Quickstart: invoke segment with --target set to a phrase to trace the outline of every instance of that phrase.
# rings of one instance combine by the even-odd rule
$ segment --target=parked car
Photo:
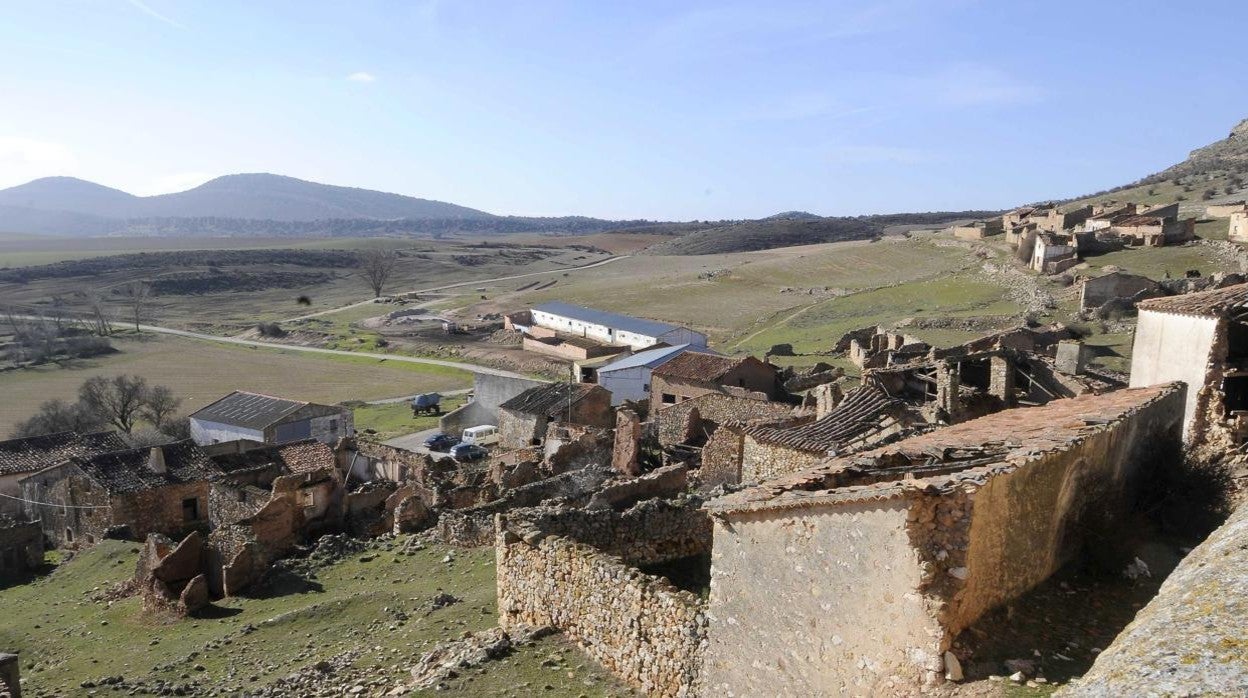
[[[498,427],[494,425],[480,425],[463,430],[462,435],[462,442],[467,444],[486,445],[497,443],[499,440]]]
[[[479,460],[488,456],[489,451],[479,445],[468,443],[461,443],[451,448],[450,453],[453,458],[459,462],[467,462]]]
[[[424,441],[424,446],[433,451],[446,451],[459,443],[459,439],[444,433],[438,433],[431,436]]]

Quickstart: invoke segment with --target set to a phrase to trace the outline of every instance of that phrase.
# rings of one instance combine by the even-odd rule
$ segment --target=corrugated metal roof
[[[552,301],[535,306],[533,310],[561,316],[587,323],[596,324],[644,336],[659,337],[675,330],[686,329],[679,326],[657,321],[642,319],[606,311],[598,310],[559,301]]]
[[[277,422],[284,417],[304,407],[310,403],[291,400],[265,395],[240,391],[236,391],[192,414],[192,418],[245,428],[261,430]]]
[[[687,343],[643,351],[603,366],[598,369],[599,374],[645,366],[652,368],[656,367],[685,351],[693,345]]]
[[[87,457],[106,452],[128,449],[128,445],[115,431],[79,434],[73,432],[62,432],[40,436],[9,440],[0,442],[0,476],[35,472],[75,457]]]

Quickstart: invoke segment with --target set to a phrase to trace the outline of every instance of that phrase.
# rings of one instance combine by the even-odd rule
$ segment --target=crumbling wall
[[[611,429],[580,424],[571,424],[560,422],[552,422],[547,427],[543,445],[543,465],[550,474],[557,474],[589,466],[608,466],[613,453],[614,441],[614,433]]]
[[[716,430],[704,446],[702,452],[701,465],[698,472],[698,480],[703,487],[712,488],[722,484],[738,484],[741,480],[745,436],[739,427],[727,426]]]
[[[697,675],[706,634],[706,616],[701,602],[694,594],[677,589],[662,578],[644,574],[615,558],[569,538],[532,533],[522,537],[509,529],[506,521],[500,521],[496,552],[500,625],[505,629],[523,625],[556,627],[580,645],[591,657],[645,695],[665,697],[689,695]]]
[[[113,525],[128,525],[135,539],[144,541],[149,533],[159,533],[178,538],[193,527],[207,527],[209,516],[209,483],[205,481],[194,482],[142,490],[136,492],[112,495],[112,513]],[[184,517],[183,500],[196,499],[199,519],[187,521]]]
[[[617,418],[612,457],[612,467],[618,472],[628,475],[636,475],[640,473],[640,459],[642,424],[642,420],[640,416],[635,410],[628,407],[621,407],[617,412]]]
[[[748,434],[744,436],[738,482],[747,483],[764,481],[781,475],[800,471],[813,466],[825,458],[827,454],[818,454],[787,447],[782,445],[761,443]]]
[[[213,529],[236,522],[254,515],[269,500],[270,492],[255,486],[213,481],[209,489],[208,505],[209,523]]]
[[[1248,506],[1241,506],[1226,523],[1195,548],[1169,576],[1156,596],[1097,658],[1089,672],[1056,695],[1073,698],[1112,698],[1129,695],[1198,695],[1231,695],[1248,686],[1248,640],[1243,629],[1248,608]]]
[[[44,552],[43,533],[38,522],[18,521],[0,516],[0,579],[24,574],[34,570],[43,564]]]
[[[1140,387],[1175,381],[1183,381],[1189,386],[1185,411],[1185,437],[1193,435],[1193,426],[1201,410],[1201,395],[1214,346],[1217,339],[1219,322],[1212,318],[1173,314],[1147,310],[1140,310],[1132,352],[1130,387]]]
[[[590,494],[614,474],[610,469],[586,468],[572,471],[507,491],[497,500],[465,508],[442,511],[438,518],[437,531],[444,543],[466,547],[489,545],[494,541],[494,515],[513,509],[536,506],[549,499],[559,498],[575,505],[581,505],[588,501]]]
[[[794,406],[787,404],[732,396],[719,393],[709,393],[674,405],[665,406],[655,412],[654,418],[660,444],[667,446],[683,443],[693,434],[708,436],[721,424],[731,421],[777,420],[792,416]]]

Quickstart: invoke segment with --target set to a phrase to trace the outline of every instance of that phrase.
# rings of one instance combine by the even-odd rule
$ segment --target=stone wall
[[[696,498],[671,500],[651,499],[643,501],[622,512],[611,509],[579,509],[564,507],[535,507],[516,510],[506,516],[513,531],[538,531],[542,535],[565,536],[590,546],[602,553],[616,556],[633,566],[648,566],[710,553],[712,537],[711,520]]]
[[[1229,695],[1248,686],[1248,656],[1244,626],[1248,608],[1248,506],[1241,506],[1228,521],[1192,551],[1169,576],[1155,597],[1098,657],[1089,672],[1056,695],[1074,698],[1111,698],[1128,695]]]
[[[467,508],[443,511],[439,516],[437,527],[442,540],[447,544],[468,547],[491,545],[494,539],[494,518],[496,514],[518,508],[536,506],[549,499],[558,498],[577,506],[587,503],[591,493],[615,474],[611,470],[596,468],[586,468],[565,473],[507,491],[499,499]]]
[[[718,393],[709,393],[673,405],[661,406],[654,414],[660,445],[667,446],[683,443],[691,436],[709,436],[721,424],[730,421],[779,420],[792,415],[794,407],[788,404],[730,396]]]
[[[525,447],[538,442],[545,431],[547,420],[544,415],[524,413],[506,409],[499,409],[497,421],[499,432],[499,446],[506,449],[516,449]]]
[[[29,522],[0,517],[0,579],[22,575],[35,570],[42,565],[44,556],[43,533],[38,522]]]
[[[776,444],[759,443],[753,436],[745,435],[743,440],[741,462],[737,482],[745,483],[762,482],[780,475],[792,473],[812,467],[827,457],[826,454],[815,454]]]
[[[270,496],[270,491],[251,485],[244,485],[221,482],[213,482],[210,487],[208,501],[209,522],[212,528],[230,524],[253,515],[267,502]]]
[[[73,548],[91,544],[103,538],[113,523],[108,492],[88,478],[74,465],[67,463],[32,474],[21,482],[22,496],[28,500],[25,509],[26,518],[40,522],[45,536],[54,546]],[[36,504],[32,502],[63,503],[65,507],[49,504]]]
[[[591,657],[646,696],[689,696],[696,680],[706,636],[706,618],[701,600],[690,592],[678,590],[662,578],[643,573],[616,557],[574,539],[538,530],[545,524],[558,531],[573,525],[580,534],[586,521],[545,514],[532,518],[526,510],[524,522],[518,526],[500,515],[496,548],[500,624],[504,629],[523,625],[556,627],[581,646]],[[674,534],[676,530],[636,529],[632,533],[643,538]],[[599,539],[618,536],[595,534]]]

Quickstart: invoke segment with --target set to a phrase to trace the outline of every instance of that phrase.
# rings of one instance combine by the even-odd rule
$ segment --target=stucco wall
[[[488,374],[474,373],[473,401],[445,415],[440,420],[440,428],[444,433],[459,436],[465,428],[488,424],[496,425],[498,421],[498,409],[501,404],[527,390],[548,383],[540,380],[499,376]]]
[[[264,442],[264,431],[254,429],[247,429],[210,421],[194,418],[190,418],[191,437],[195,443],[202,446],[240,440],[248,440],[258,442]]]
[[[941,661],[928,647],[913,640],[933,637],[940,629],[925,611],[923,597],[915,592],[921,579],[919,560],[908,537],[906,502],[899,500],[797,510],[788,516],[754,515],[727,523],[715,520],[708,618],[708,643],[702,671],[705,695],[784,696],[909,694],[921,680],[923,670]],[[891,691],[890,682],[908,687],[906,691]]]
[[[1203,387],[1219,321],[1215,319],[1140,310],[1133,346],[1130,382],[1130,387],[1141,387],[1182,380],[1188,386],[1184,419],[1184,436],[1190,436],[1190,429],[1198,408],[1199,390]]]

